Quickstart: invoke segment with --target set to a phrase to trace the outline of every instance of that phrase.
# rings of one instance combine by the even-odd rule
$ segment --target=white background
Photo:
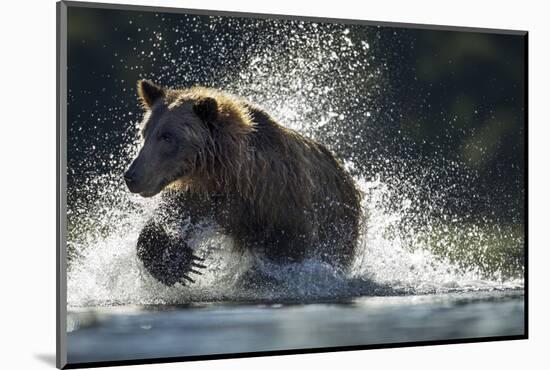
[[[0,89],[2,108],[0,119],[0,189],[1,233],[0,252],[1,296],[0,331],[0,368],[52,368],[54,363],[55,341],[55,117],[55,4],[54,0],[24,1],[11,0],[2,2],[0,42]],[[127,0],[135,4],[359,19],[481,27],[530,30],[529,95],[529,156],[530,304],[530,340],[521,341],[334,353],[140,366],[153,369],[244,369],[319,368],[323,369],[366,368],[446,369],[485,368],[498,369],[547,368],[549,344],[549,246],[546,241],[548,198],[547,194],[550,127],[547,117],[549,105],[549,14],[544,1],[396,0],[363,1],[353,0],[321,1],[277,0],[273,1],[245,0],[163,0],[150,1]]]

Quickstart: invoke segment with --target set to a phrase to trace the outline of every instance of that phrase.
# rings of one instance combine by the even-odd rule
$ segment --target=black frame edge
[[[524,241],[524,274],[523,279],[525,292],[523,310],[525,320],[523,326],[526,340],[529,338],[529,31],[524,34],[525,44],[524,56],[525,60],[524,83],[524,99],[523,103],[524,107],[524,126],[523,149],[524,162],[523,169],[524,173],[523,177],[524,193],[524,202],[525,206],[524,213],[524,220],[525,222],[523,227]]]
[[[206,9],[197,9],[155,6],[104,3],[98,2],[88,2],[68,0],[61,0],[68,6],[74,7],[95,8],[118,10],[126,10],[183,14],[222,16],[242,17],[263,19],[267,18],[272,19],[297,20],[317,22],[352,24],[375,26],[394,27],[446,31],[475,32],[517,35],[524,35],[528,30],[496,29],[477,27],[466,27],[443,25],[380,21],[339,18],[322,17],[318,16],[304,16],[284,14],[255,13],[249,12],[230,11]]]

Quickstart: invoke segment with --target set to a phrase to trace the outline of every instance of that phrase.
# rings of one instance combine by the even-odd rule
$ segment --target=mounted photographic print
[[[256,14],[61,1],[58,5],[58,250],[57,366],[63,368],[177,361],[527,338],[527,187],[527,32]]]

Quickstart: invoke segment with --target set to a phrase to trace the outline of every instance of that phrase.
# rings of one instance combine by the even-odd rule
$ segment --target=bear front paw
[[[160,261],[154,261],[149,265],[148,270],[156,279],[169,286],[179,283],[185,286],[196,281],[189,276],[192,274],[202,275],[199,269],[203,269],[207,267],[199,263],[205,260],[195,255],[192,249],[185,243],[180,241],[179,243],[175,242],[170,243],[166,248],[163,253]]]
[[[170,237],[161,226],[155,225],[148,225],[139,237],[137,247],[137,255],[149,273],[157,280],[168,286],[178,283],[185,285],[196,282],[189,275],[194,274],[202,275],[199,269],[203,269],[207,267],[200,263],[204,261],[203,259],[194,254],[194,252],[183,239]]]

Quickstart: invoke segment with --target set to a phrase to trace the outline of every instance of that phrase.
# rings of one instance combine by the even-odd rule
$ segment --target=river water
[[[183,305],[139,305],[74,309],[68,313],[68,363],[188,356],[231,353],[379,344],[520,335],[524,334],[524,295],[522,290],[504,291],[433,294],[414,296],[361,297],[331,302],[294,303],[254,302],[193,304]]]

